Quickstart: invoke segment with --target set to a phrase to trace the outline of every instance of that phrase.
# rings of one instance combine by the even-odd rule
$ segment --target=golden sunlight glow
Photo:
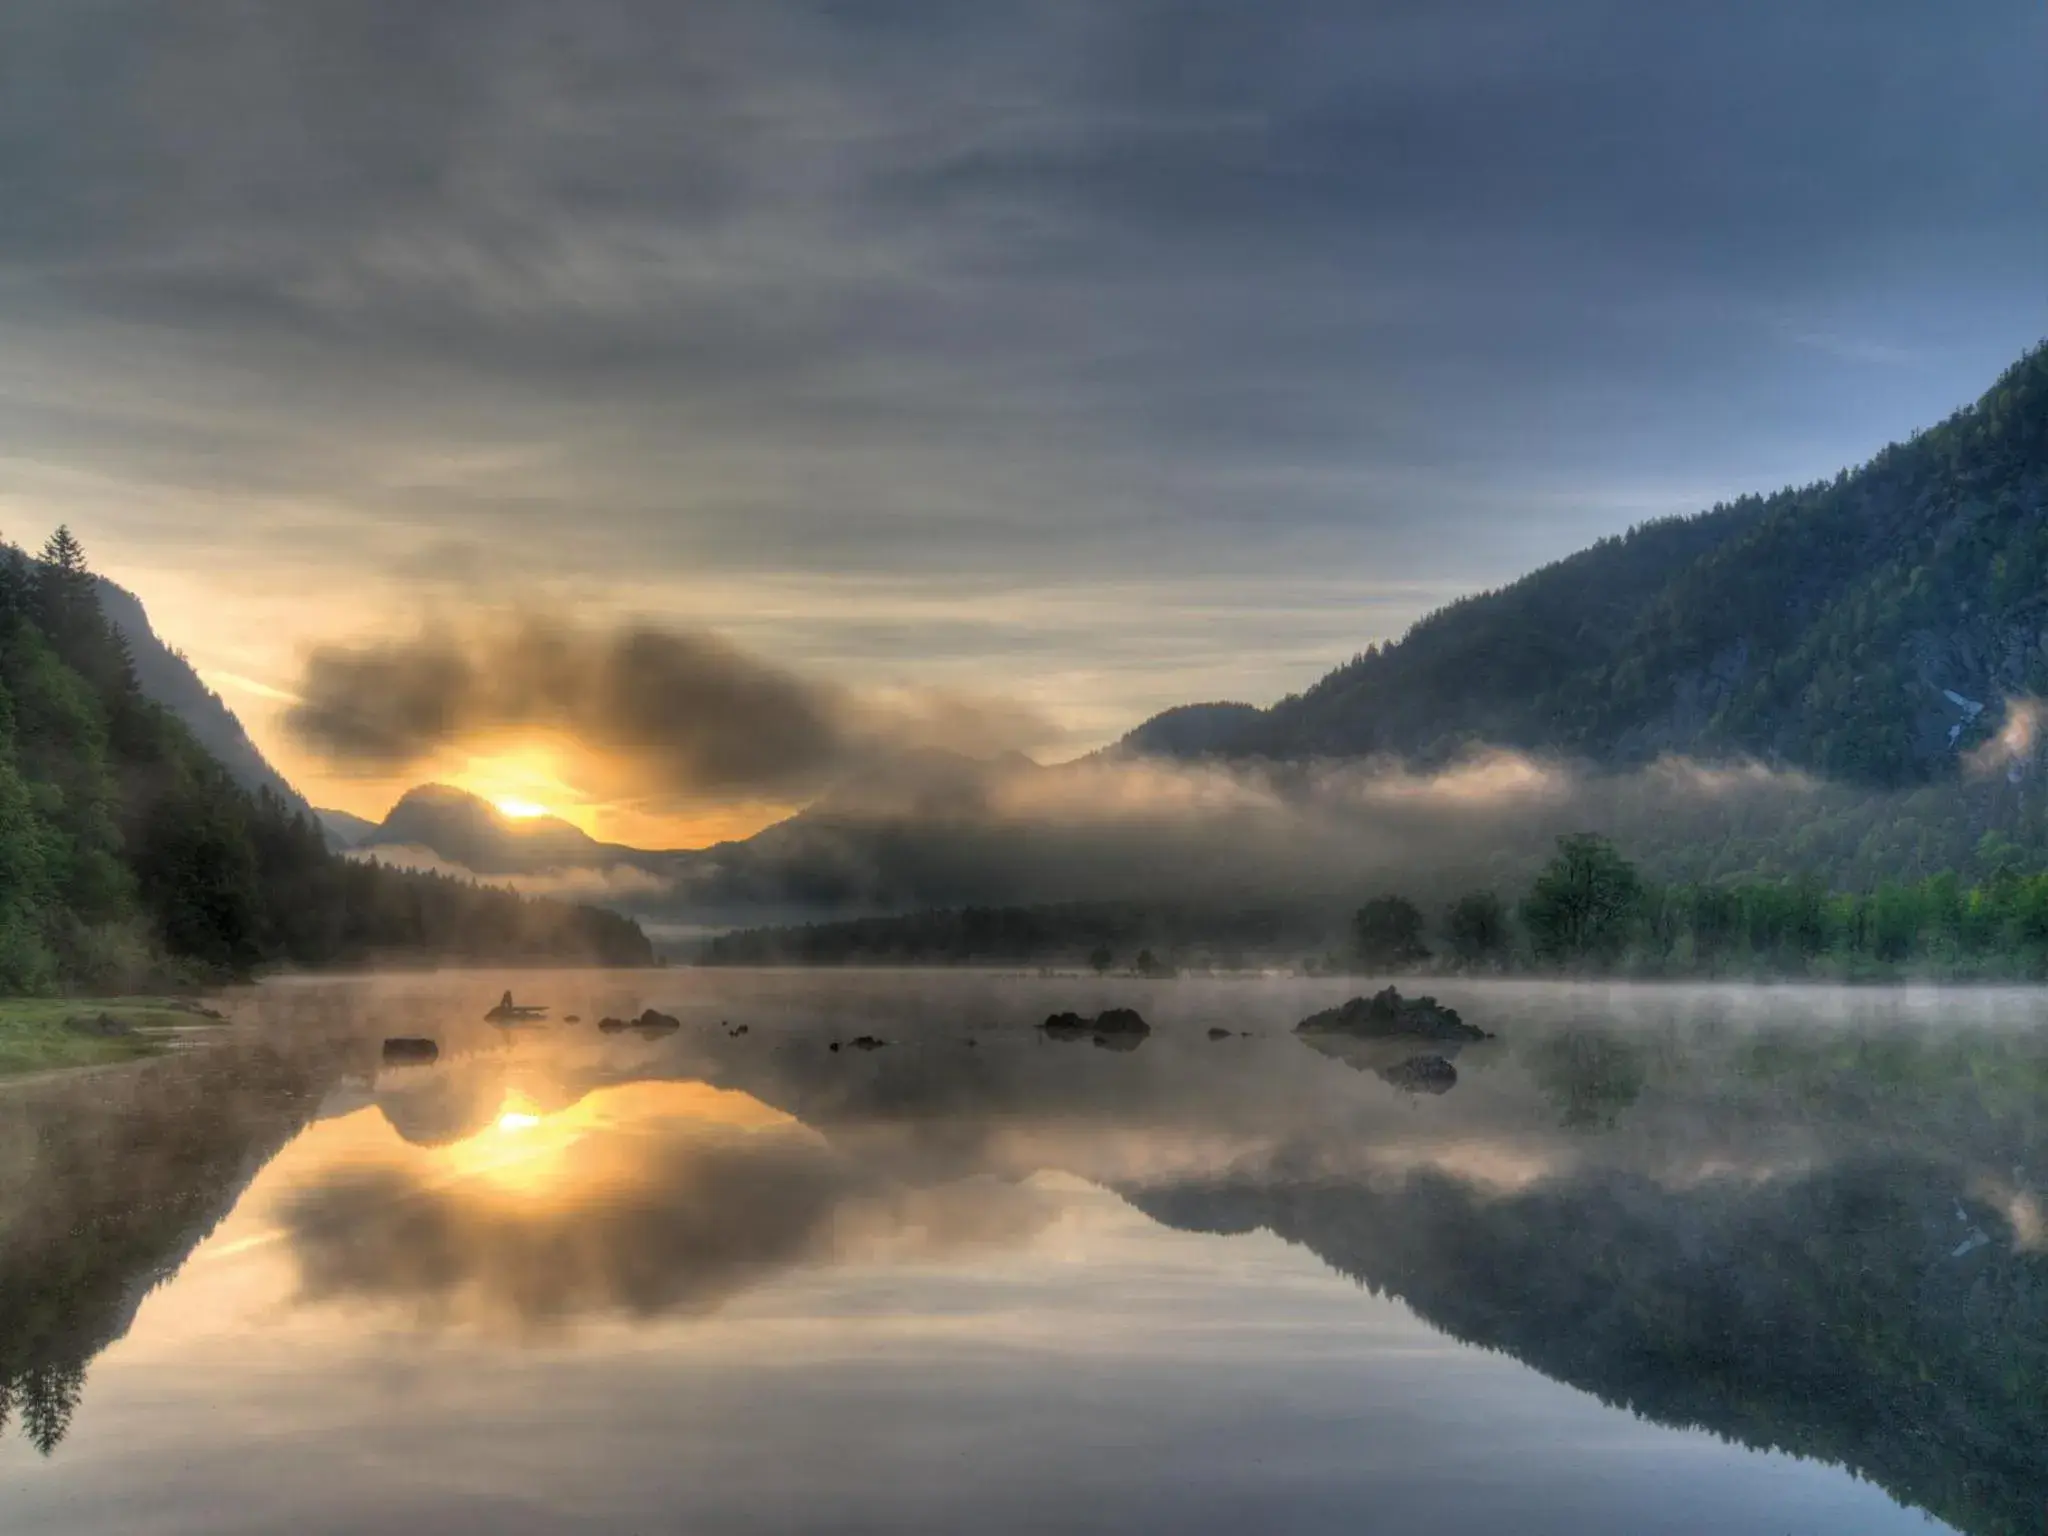
[[[490,802],[501,815],[516,820],[552,815],[582,826],[588,813],[587,799],[571,781],[576,748],[570,743],[550,739],[521,737],[480,743],[454,761],[439,765],[434,776]]]
[[[749,836],[799,810],[797,802],[774,799],[734,801],[720,799],[688,806],[642,801],[618,783],[602,755],[563,735],[527,732],[456,745],[391,777],[338,777],[316,758],[299,756],[288,740],[275,743],[280,762],[289,763],[294,783],[305,783],[318,801],[379,822],[401,794],[422,783],[443,783],[476,796],[513,821],[552,816],[597,839],[647,848],[692,848]]]
[[[794,1126],[794,1120],[741,1092],[715,1089],[704,1083],[632,1083],[596,1089],[566,1107],[551,1109],[527,1091],[510,1087],[485,1132],[421,1155],[408,1148],[401,1155],[434,1171],[434,1183],[464,1184],[526,1203],[580,1200],[615,1176],[621,1136],[630,1142],[656,1124],[686,1122],[746,1129]]]

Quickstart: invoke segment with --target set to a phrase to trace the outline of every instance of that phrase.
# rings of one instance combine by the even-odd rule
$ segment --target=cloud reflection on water
[[[799,1266],[928,1259],[1026,1241],[1053,1216],[1053,1204],[1029,1186],[980,1177],[921,1188],[895,1184],[845,1159],[820,1137],[747,1096],[691,1083],[648,1083],[600,1089],[554,1114],[515,1094],[471,1137],[435,1148],[390,1145],[382,1157],[353,1157],[319,1168],[277,1197],[276,1213],[308,1301],[364,1300],[412,1308],[422,1321],[527,1330],[610,1313],[642,1318],[709,1313],[751,1286]]]

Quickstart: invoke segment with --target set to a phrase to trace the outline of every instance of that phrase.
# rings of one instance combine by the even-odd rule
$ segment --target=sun
[[[511,819],[531,819],[551,814],[550,809],[541,803],[517,797],[501,797],[493,801],[494,808],[502,815]]]

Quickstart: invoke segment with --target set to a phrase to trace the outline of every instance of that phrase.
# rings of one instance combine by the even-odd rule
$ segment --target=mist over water
[[[1743,869],[1821,818],[1881,822],[1886,799],[1753,764],[1709,765],[1671,757],[1634,771],[1599,770],[1540,755],[1486,750],[1442,770],[1424,771],[1385,761],[1291,764],[1163,761],[1110,754],[1046,768],[1022,758],[911,757],[841,781],[803,812],[748,840],[678,855],[622,856],[599,866],[540,867],[489,876],[533,892],[609,902],[659,918],[716,924],[966,904],[1004,905],[1097,900],[1343,907],[1369,889],[1396,888],[1438,901],[1475,886],[1524,883],[1565,833],[1601,830],[1670,876],[1700,877],[1721,864]],[[357,855],[458,874],[466,870],[428,849],[368,844]]]
[[[110,1077],[12,1085],[0,1148],[0,1274],[10,1432],[0,1443],[0,1519],[8,1528],[125,1531],[145,1500],[158,1531],[439,1528],[485,1501],[495,1529],[1040,1529],[1355,1530],[1367,1511],[1401,1529],[1923,1530],[2006,1531],[2033,1506],[2048,1409],[2010,1363],[2041,1347],[2048,1068],[2043,1005],[2031,992],[1441,983],[1434,991],[1496,1037],[1473,1044],[1298,1039],[1292,1024],[1362,984],[1304,979],[1152,981],[986,972],[528,973],[517,995],[551,1010],[515,1030],[483,1022],[501,978],[459,974],[272,983],[234,997],[226,1039]],[[1048,1012],[1135,1006],[1152,1030],[1125,1051],[1039,1030]],[[433,1064],[384,1065],[379,1042],[397,1033],[436,1041]]]

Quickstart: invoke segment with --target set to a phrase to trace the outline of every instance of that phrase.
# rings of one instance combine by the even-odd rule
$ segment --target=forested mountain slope
[[[1896,785],[1945,777],[1960,754],[2000,728],[2010,700],[2048,689],[2048,349],[2022,357],[1975,405],[1833,480],[1647,525],[1423,619],[1398,642],[1372,649],[1198,751],[1281,758],[1383,754],[1441,762],[1478,741],[1627,763],[1675,750],[1708,757],[1754,756],[1861,783]],[[1172,731],[1134,733],[1165,755],[1180,755]]]
[[[98,585],[75,539],[61,528],[36,560],[0,546],[0,993],[127,985],[163,976],[214,977],[273,962],[307,965],[398,956],[645,963],[652,958],[647,939],[628,918],[338,858],[309,814],[267,789],[251,796],[172,713],[144,695],[130,647],[101,609]]]
[[[239,786],[253,795],[266,789],[297,810],[310,809],[296,791],[266,759],[222,698],[205,684],[183,655],[157,637],[140,600],[126,589],[100,575],[95,588],[101,611],[125,641],[142,694],[172,713]]]

